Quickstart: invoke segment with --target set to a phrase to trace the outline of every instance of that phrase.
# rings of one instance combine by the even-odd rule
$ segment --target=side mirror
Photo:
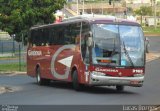
[[[88,34],[88,38],[87,45],[88,47],[92,46],[93,42],[92,36],[92,32],[90,31]]]
[[[92,37],[88,37],[87,47],[88,45],[88,47],[92,46],[93,41]]]
[[[147,54],[148,52],[149,54],[149,47],[150,45],[149,40],[146,36],[145,41],[145,46],[146,50],[145,48]]]

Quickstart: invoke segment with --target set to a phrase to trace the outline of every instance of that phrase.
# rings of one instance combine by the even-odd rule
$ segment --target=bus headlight
[[[98,72],[94,71],[93,70],[92,75],[100,76],[104,76],[107,75],[101,72]]]

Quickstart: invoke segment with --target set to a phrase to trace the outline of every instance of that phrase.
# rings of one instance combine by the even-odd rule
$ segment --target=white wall
[[[126,0],[127,3],[131,3],[131,1],[135,4],[146,3],[150,3],[150,0]]]

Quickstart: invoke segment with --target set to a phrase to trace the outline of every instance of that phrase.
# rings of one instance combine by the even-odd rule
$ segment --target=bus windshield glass
[[[92,28],[93,34],[93,39],[92,56],[92,60],[93,64],[103,65],[114,66],[133,67],[139,67],[144,66],[144,40],[143,33],[141,27],[137,26],[126,25],[122,25],[104,24],[93,24]]]

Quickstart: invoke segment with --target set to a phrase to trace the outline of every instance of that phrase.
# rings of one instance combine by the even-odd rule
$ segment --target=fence
[[[24,46],[21,42],[19,43],[11,39],[12,40],[0,40],[0,71],[6,70],[11,71],[19,71],[17,70],[21,71],[24,70],[22,71],[26,70],[24,69],[26,66],[26,47],[24,47]],[[10,66],[12,67],[9,67]]]

